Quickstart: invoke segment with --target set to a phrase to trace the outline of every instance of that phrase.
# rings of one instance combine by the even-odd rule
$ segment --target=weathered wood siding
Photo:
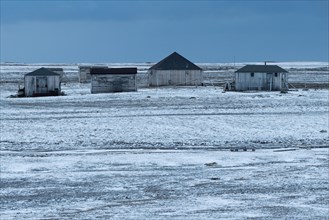
[[[63,68],[47,68],[47,69],[60,75],[60,79],[62,83],[63,81],[64,72]]]
[[[180,86],[190,86],[201,85],[203,81],[203,72],[200,70],[149,70],[148,74],[149,80],[149,86],[167,86],[171,85]]]
[[[289,75],[286,73],[278,73],[277,77],[276,78],[274,74],[273,81],[273,90],[275,91],[284,90],[282,89],[287,89],[288,87],[288,81],[287,77]]]
[[[235,88],[237,91],[256,90],[275,91],[279,91],[285,88],[287,84],[287,74],[285,73],[254,73],[254,76],[251,76],[251,73],[246,73],[236,72],[235,75]]]
[[[48,93],[57,91],[58,95],[61,93],[60,75],[56,76],[55,75],[53,76],[25,76],[24,78],[25,96],[29,97],[32,96],[46,94]]]
[[[135,74],[93,74],[91,80],[91,93],[104,93],[125,92],[130,92],[137,91],[136,80],[136,78]]]
[[[89,83],[91,82],[90,67],[79,67],[79,82],[82,83]]]

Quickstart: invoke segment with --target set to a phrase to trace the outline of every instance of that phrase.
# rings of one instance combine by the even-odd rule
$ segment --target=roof
[[[137,74],[137,68],[116,68],[98,67],[94,67],[90,69],[90,74]]]
[[[102,65],[95,65],[97,66],[89,65],[79,65],[80,70],[82,68],[89,68],[87,69],[96,68],[108,68],[108,66]]]
[[[54,67],[56,68],[47,68],[48,70],[53,71],[63,71],[63,68],[58,68]]]
[[[156,64],[151,67],[150,70],[202,70],[202,69],[193,63],[182,56],[176,52],[173,53],[162,60]]]
[[[43,68],[40,68],[32,72],[25,74],[25,76],[59,76],[61,75],[57,73],[50,70],[46,68],[42,67]]]
[[[289,72],[276,65],[247,65],[237,70],[236,72],[245,73],[259,72],[264,73],[276,73]]]

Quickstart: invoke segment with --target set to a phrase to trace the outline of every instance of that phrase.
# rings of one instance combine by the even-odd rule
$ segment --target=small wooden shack
[[[266,62],[265,65],[247,65],[239,69],[235,73],[235,90],[238,91],[254,90],[277,91],[283,91],[288,89],[287,74],[289,72],[276,65],[266,65]]]
[[[104,93],[125,92],[130,92],[137,91],[136,78],[137,68],[90,68],[91,80],[91,93]]]
[[[88,66],[79,66],[79,82],[81,83],[85,83],[89,81],[89,83],[91,79],[90,72],[90,67]]]
[[[172,85],[177,86],[190,86],[201,85],[203,81],[203,73],[202,69],[176,52],[175,52],[170,55],[151,67],[148,71],[148,82],[149,86],[168,86]]]
[[[32,72],[25,74],[24,79],[24,89],[25,95],[26,97],[37,96],[51,96],[60,95],[61,93],[61,81],[60,79],[61,75],[50,70],[45,68],[41,68]]]
[[[79,82],[82,83],[90,83],[91,81],[91,76],[90,72],[91,68],[108,68],[108,66],[102,65],[95,65],[97,66],[89,65],[80,65],[79,68]]]
[[[63,68],[55,67],[51,67],[53,68],[46,68],[49,70],[56,73],[60,74],[61,80],[62,81],[64,75],[64,71]]]

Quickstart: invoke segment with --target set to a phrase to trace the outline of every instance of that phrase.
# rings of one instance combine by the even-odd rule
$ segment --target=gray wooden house
[[[265,65],[247,65],[239,69],[235,73],[235,90],[238,91],[255,90],[276,91],[280,91],[287,90],[288,88],[287,74],[288,72],[280,67],[276,65],[266,65],[266,62]]]
[[[94,66],[90,65],[91,66],[87,65],[80,65],[79,68],[79,82],[82,83],[89,83],[91,82],[91,78],[90,69],[93,68],[108,68],[107,66],[101,65]]]
[[[152,87],[155,86],[168,86],[172,85],[177,86],[190,86],[201,85],[203,81],[203,73],[202,69],[176,52],[175,52],[170,55],[151,67],[148,71],[148,85]]]
[[[88,66],[79,66],[79,82],[82,83],[86,83],[91,81],[90,68],[92,67]]]
[[[137,91],[136,78],[137,68],[90,68],[91,80],[91,93],[105,93],[124,92],[128,92]]]
[[[61,80],[62,81],[64,75],[64,71],[63,68],[53,67],[51,68],[46,68],[49,70],[56,73],[60,74]]]
[[[37,96],[49,96],[60,95],[61,93],[61,79],[60,81],[61,75],[58,73],[56,73],[45,68],[41,68],[32,72],[25,74],[24,79],[24,92],[26,97]]]

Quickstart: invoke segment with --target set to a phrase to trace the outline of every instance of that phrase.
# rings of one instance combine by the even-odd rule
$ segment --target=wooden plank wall
[[[149,78],[149,86],[171,86],[169,85],[178,86],[190,86],[201,85],[203,81],[203,72],[199,70],[151,70],[148,72]]]
[[[94,74],[96,75],[92,75],[91,86],[91,93],[104,93],[123,92],[128,92],[137,91],[136,80],[136,76],[131,74]]]
[[[82,83],[87,83],[91,82],[90,67],[79,67],[79,82]]]
[[[36,80],[38,76],[25,76],[24,78],[24,82],[25,96],[30,97],[37,92],[37,86],[36,84],[37,80]],[[47,92],[52,92],[56,90],[54,89],[58,89],[59,95],[61,91],[60,75],[57,76],[41,76],[43,77],[47,77]]]
[[[286,77],[284,77],[286,73],[278,73],[276,78],[275,73],[271,74],[273,75],[273,80],[271,84],[268,79],[267,77],[267,73],[254,73],[254,75],[252,78],[250,73],[235,73],[235,88],[237,91],[254,90],[270,90],[270,84],[272,85],[272,91],[279,91],[285,86],[286,82]]]

